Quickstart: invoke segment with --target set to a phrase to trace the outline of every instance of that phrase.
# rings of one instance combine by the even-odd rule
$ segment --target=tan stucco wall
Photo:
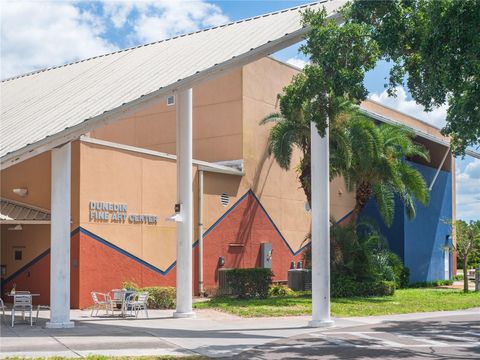
[[[272,125],[259,125],[259,121],[268,114],[279,111],[277,100],[277,95],[282,92],[283,87],[290,83],[294,75],[298,73],[296,69],[270,58],[265,58],[244,67],[243,93],[244,109],[244,155],[246,175],[242,185],[253,189],[281,232],[290,244],[294,252],[300,248],[310,226],[310,215],[305,209],[306,198],[298,180],[298,175],[295,170],[300,160],[300,154],[298,150],[294,151],[290,170],[286,171],[280,168],[273,158],[267,155],[268,137]],[[353,195],[345,191],[345,187],[342,179],[335,179],[331,184],[331,216],[338,220],[350,212],[354,205]]]
[[[80,226],[88,230],[130,253],[158,267],[163,270],[175,260],[175,223],[165,221],[166,217],[172,213],[175,202],[175,165],[173,161],[144,156],[86,143],[81,143],[81,165],[80,218]],[[128,205],[128,214],[147,214],[159,216],[157,224],[133,224],[128,221],[117,223],[89,220],[89,201],[120,203]]]
[[[380,104],[367,99],[368,100],[363,101],[361,105],[364,109],[371,111],[375,113],[383,116],[387,118],[393,119],[406,125],[412,127],[439,138],[442,139],[449,140],[443,136],[438,129],[424,122],[390,108],[380,105]]]
[[[48,210],[50,210],[51,184],[51,152],[47,152],[0,171],[1,189],[1,197]],[[8,276],[41,254],[50,247],[50,225],[22,225],[23,229],[19,231],[11,231],[7,229],[13,225],[3,224],[1,228],[0,238],[1,246],[1,263],[7,265],[7,271],[6,276]],[[75,140],[72,144],[71,185],[71,206],[72,230],[78,227],[78,222],[79,172],[79,142]],[[22,246],[23,257],[21,261],[14,260],[14,247]],[[25,188],[29,190],[25,197],[21,197],[13,193],[13,188]]]
[[[242,99],[241,95],[242,83],[242,70],[238,69],[193,88],[193,155],[195,159],[213,162],[223,160],[232,160],[241,159],[242,155]],[[175,106],[167,106],[166,99],[161,99],[157,104],[136,114],[130,118],[96,130],[90,133],[91,137],[173,154],[175,153]]]
[[[22,225],[22,230],[18,231],[7,230],[12,227],[12,225],[0,225],[1,231],[1,264],[6,266],[6,277],[7,277],[41,254],[50,247],[50,225]],[[22,251],[22,260],[15,260],[14,253],[17,249]]]

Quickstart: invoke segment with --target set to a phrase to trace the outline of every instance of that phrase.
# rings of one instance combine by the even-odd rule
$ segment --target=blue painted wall
[[[444,222],[452,217],[452,178],[449,172],[441,171],[438,176],[430,194],[430,200],[427,207],[417,203],[417,215],[415,220],[405,220],[405,265],[410,268],[411,274],[411,282],[433,281],[445,278],[444,263],[444,247],[446,243],[446,238],[450,233],[449,225]],[[428,184],[433,180],[436,170],[426,166],[410,163],[422,173]]]
[[[417,203],[417,217],[413,220],[408,220],[404,206],[397,198],[396,202],[395,215],[393,224],[389,229],[384,225],[378,212],[374,199],[370,200],[361,216],[374,218],[380,225],[380,229],[387,239],[391,250],[400,256],[410,271],[410,283],[439,280],[445,278],[444,263],[444,248],[447,237],[450,233],[449,226],[444,221],[452,218],[452,178],[449,172],[441,171],[438,176],[430,194],[430,203],[426,206]],[[435,175],[436,169],[410,162],[408,163],[421,172],[429,185]]]

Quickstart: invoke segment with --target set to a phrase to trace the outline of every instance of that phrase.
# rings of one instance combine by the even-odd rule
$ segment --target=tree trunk
[[[373,192],[372,191],[370,183],[366,182],[362,182],[356,186],[356,202],[352,215],[352,219],[355,223],[357,220],[359,215],[366,205],[368,201],[371,197]]]
[[[310,161],[309,157],[306,162],[305,157],[300,165],[300,172],[299,179],[302,187],[307,198],[307,200],[310,207],[311,205],[311,170]]]
[[[467,264],[468,256],[464,256],[463,259],[463,266],[464,284],[464,292],[468,292],[469,291],[468,286],[468,268]]]

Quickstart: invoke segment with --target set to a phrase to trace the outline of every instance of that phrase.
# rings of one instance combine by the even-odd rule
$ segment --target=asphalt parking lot
[[[403,321],[388,321],[377,324],[347,327],[339,329],[334,328],[322,331],[316,331],[268,343],[241,354],[237,359],[480,359],[480,354],[480,311],[475,315],[442,316],[426,319]]]

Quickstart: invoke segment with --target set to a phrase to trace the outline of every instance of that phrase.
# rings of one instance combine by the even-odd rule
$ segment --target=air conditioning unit
[[[312,286],[312,278],[310,269],[290,269],[288,272],[288,287],[295,291],[302,291],[311,290]]]
[[[229,268],[219,268],[218,271],[218,284],[219,282],[218,291],[219,295],[231,295],[231,290],[228,286],[227,279],[227,275]]]

